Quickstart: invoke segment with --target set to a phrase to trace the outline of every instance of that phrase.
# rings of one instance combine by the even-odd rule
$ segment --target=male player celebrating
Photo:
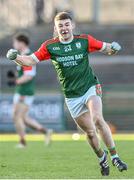
[[[107,43],[97,40],[90,35],[83,34],[79,35],[73,35],[74,23],[70,15],[66,12],[62,12],[57,14],[54,20],[55,26],[55,30],[58,36],[52,39],[45,41],[38,50],[31,55],[30,56],[18,55],[16,51],[12,49],[7,52],[7,58],[16,62],[20,64],[28,66],[35,65],[37,62],[51,59],[54,66],[57,72],[65,97],[66,102],[70,112],[75,121],[86,134],[89,143],[98,157],[102,175],[106,176],[109,175],[109,167],[107,159],[107,153],[101,148],[99,139],[97,135],[96,129],[98,129],[102,138],[102,139],[108,148],[110,153],[113,165],[117,167],[120,171],[127,170],[127,165],[121,161],[117,153],[114,142],[112,138],[111,132],[107,124],[104,120],[102,112],[101,87],[100,83],[98,79],[95,75],[89,64],[89,54],[96,51],[100,51],[110,55],[115,54],[121,49],[120,45],[115,42],[111,43]]]
[[[14,96],[13,100],[14,106],[13,116],[16,129],[17,132],[20,138],[20,141],[17,147],[22,148],[26,146],[25,133],[25,127],[27,126],[36,130],[44,134],[46,134],[46,144],[48,145],[51,139],[51,130],[48,130],[36,121],[29,117],[28,113],[34,99],[35,83],[34,81],[36,73],[36,67],[35,65],[31,66],[22,66],[18,65],[17,68],[17,72],[16,87]],[[18,51],[20,55],[29,55],[31,54],[31,50],[29,48],[29,38],[24,34],[17,34],[13,39],[13,47]]]

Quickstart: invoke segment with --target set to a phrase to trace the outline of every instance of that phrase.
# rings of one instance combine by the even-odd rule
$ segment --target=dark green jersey
[[[35,87],[34,77],[36,73],[36,67],[34,66],[26,67],[28,66],[17,66],[17,70],[18,78],[22,77],[24,75],[28,75],[33,76],[32,80],[30,80],[27,82],[20,85],[16,85],[16,87],[15,92],[20,94],[21,95],[25,96],[34,95]],[[29,55],[31,54],[31,53],[30,49],[27,53],[24,54]]]
[[[69,43],[65,44],[59,41],[59,38],[50,39],[42,44],[38,51],[31,55],[36,61],[39,61],[51,59],[53,64],[54,65],[56,70],[64,93],[67,98],[71,98],[78,97],[84,95],[87,90],[92,86],[99,83],[99,82],[92,69],[89,64],[89,53],[94,51],[101,50],[103,47],[103,42],[97,40],[92,37],[93,36],[87,35],[74,35],[74,39]]]

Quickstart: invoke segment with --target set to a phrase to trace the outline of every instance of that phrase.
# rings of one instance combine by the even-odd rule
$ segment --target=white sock
[[[118,154],[113,155],[111,156],[111,160],[115,159],[113,158],[118,158],[119,157]]]
[[[99,158],[99,162],[102,162],[103,161],[105,156],[105,151],[102,156],[102,157]]]

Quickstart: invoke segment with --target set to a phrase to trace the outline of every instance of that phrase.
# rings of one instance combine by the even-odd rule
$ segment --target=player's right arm
[[[7,55],[6,55],[8,59],[13,61],[17,64],[20,65],[31,66],[36,64],[36,60],[35,62],[31,56],[23,55],[18,55],[18,51],[14,49],[10,49],[7,53]]]
[[[39,49],[31,55],[27,56],[28,55],[18,55],[18,51],[14,49],[10,49],[7,53],[7,57],[10,61],[11,60],[20,65],[27,66],[32,66],[39,62],[39,61],[48,60],[49,60],[51,56],[47,49],[46,44],[47,43],[43,43]]]

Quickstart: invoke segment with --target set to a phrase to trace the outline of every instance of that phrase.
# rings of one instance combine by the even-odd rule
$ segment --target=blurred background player
[[[75,25],[69,13],[65,12],[61,12],[56,15],[54,20],[55,26],[54,28],[58,35],[56,38],[50,39],[44,42],[38,50],[29,56],[21,56],[17,54],[17,51],[12,49],[7,52],[7,58],[23,65],[29,66],[34,65],[38,62],[51,59],[59,77],[60,82],[65,96],[66,103],[71,114],[73,118],[79,127],[86,133],[88,141],[98,158],[102,176],[109,176],[109,167],[107,159],[107,153],[101,148],[100,141],[97,135],[96,128],[99,130],[102,139],[109,151],[113,165],[118,168],[119,171],[127,170],[127,165],[120,159],[116,150],[115,144],[109,127],[105,121],[103,116],[102,107],[102,100],[101,98],[102,92],[100,83],[97,77],[94,73],[89,63],[89,58],[88,54],[94,52],[99,51],[109,55],[113,55],[121,50],[121,46],[116,42],[108,43],[97,40],[89,34],[74,35],[73,32]]]
[[[29,111],[34,99],[35,87],[35,80],[36,70],[36,66],[23,66],[17,65],[17,77],[15,82],[16,86],[15,92],[13,100],[14,107],[13,112],[13,116],[15,127],[20,139],[19,143],[17,147],[19,147],[21,148],[26,146],[25,132],[26,126],[31,128],[46,135],[45,139],[47,140],[45,141],[47,145],[50,143],[52,130],[44,128],[42,125],[35,120],[31,118],[28,114]],[[18,51],[20,55],[30,55],[31,53],[31,51],[29,47],[29,38],[24,34],[17,34],[13,39],[13,47]]]

